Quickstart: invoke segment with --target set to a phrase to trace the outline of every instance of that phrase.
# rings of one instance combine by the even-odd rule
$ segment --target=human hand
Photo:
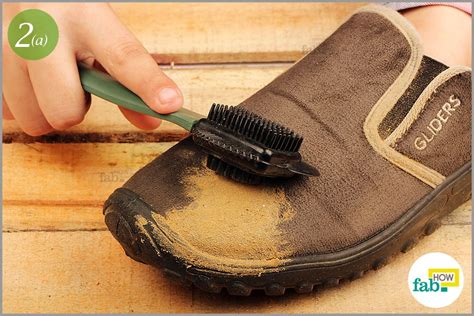
[[[33,136],[43,135],[54,130],[63,130],[78,124],[83,120],[90,104],[90,95],[83,90],[80,81],[77,63],[82,62],[91,65],[98,62],[109,74],[143,99],[146,104],[156,111],[163,114],[174,112],[182,106],[183,96],[176,84],[162,72],[155,61],[142,45],[119,20],[110,7],[103,3],[95,3],[55,4],[51,3],[21,4],[5,3],[4,8],[4,30],[8,29],[9,23],[15,15],[24,10],[34,8],[45,11],[55,19],[59,29],[59,41],[52,53],[43,59],[34,61],[22,59],[13,52],[4,33],[3,50],[3,118],[8,119],[15,119],[24,132]],[[118,107],[126,118],[137,127],[148,130],[158,127],[161,120]]]

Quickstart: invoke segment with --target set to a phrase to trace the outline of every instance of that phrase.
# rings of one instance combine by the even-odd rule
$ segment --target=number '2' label
[[[53,51],[57,44],[59,36],[58,26],[52,17],[47,13],[41,10],[35,9],[29,9],[18,13],[12,20],[8,29],[8,38],[10,46],[17,55],[25,59],[32,60],[36,60],[41,59],[47,56]]]

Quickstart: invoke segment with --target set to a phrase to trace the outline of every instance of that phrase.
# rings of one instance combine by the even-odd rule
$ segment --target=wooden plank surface
[[[329,35],[357,8],[364,3],[271,3],[181,3],[125,4],[113,3],[112,7],[120,18],[132,31],[151,53],[156,53],[163,63],[211,63],[294,61],[317,45]]]
[[[164,277],[159,270],[138,263],[125,256],[122,249],[107,230],[103,221],[102,204],[109,194],[141,167],[162,153],[185,135],[183,130],[167,123],[155,132],[144,133],[131,126],[111,104],[95,99],[85,121],[72,129],[37,139],[26,137],[13,122],[4,122],[3,169],[3,312],[10,313],[100,312],[105,313],[223,312],[312,313],[337,312],[389,312],[393,313],[418,312],[471,312],[471,205],[467,204],[446,217],[440,230],[421,241],[420,245],[407,254],[399,256],[389,265],[360,279],[336,288],[305,295],[291,294],[275,298],[259,295],[248,298],[231,297],[227,295],[210,295],[193,288],[186,288]],[[243,4],[221,3],[174,3],[144,4],[115,3],[111,6],[161,64],[183,64],[176,67],[163,66],[165,70],[183,89],[186,107],[204,114],[213,102],[236,104],[264,86],[327,36],[360,4],[302,3]],[[405,278],[414,259],[429,251],[444,251],[454,256],[464,269],[466,286],[457,303],[440,310],[427,309],[416,302],[408,291]]]
[[[45,205],[83,205],[94,206],[101,205],[112,191],[120,186],[136,171],[172,145],[168,143],[151,143],[131,145],[123,144],[36,144],[3,144],[3,186],[4,202],[16,204],[21,203]]]

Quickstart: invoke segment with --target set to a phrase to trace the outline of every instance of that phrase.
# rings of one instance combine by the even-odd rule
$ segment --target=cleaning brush
[[[219,174],[239,182],[250,184],[259,184],[263,178],[287,178],[297,174],[305,176],[319,176],[317,169],[303,161],[299,150],[304,138],[297,134],[293,130],[259,116],[239,106],[235,107],[217,104],[213,104],[207,117],[184,108],[170,114],[160,114],[152,110],[135,94],[105,73],[83,64],[79,64],[80,79],[84,90],[99,97],[133,111],[166,120],[176,124],[191,132],[193,141],[207,153],[207,167]]]

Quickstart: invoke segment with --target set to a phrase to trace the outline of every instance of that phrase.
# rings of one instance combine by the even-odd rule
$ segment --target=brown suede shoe
[[[301,152],[306,160],[320,170],[320,176],[314,178],[296,177],[288,180],[268,181],[258,186],[243,185],[217,175],[205,166],[206,156],[188,137],[135,174],[123,187],[116,190],[104,205],[105,223],[130,257],[145,263],[163,267],[166,271],[207,291],[218,292],[225,287],[230,294],[249,295],[253,289],[264,289],[269,296],[283,294],[286,288],[295,288],[297,292],[309,292],[318,284],[335,285],[342,279],[359,277],[367,270],[380,267],[390,257],[413,246],[420,237],[435,231],[442,217],[469,199],[471,194],[471,70],[464,67],[448,67],[423,55],[417,34],[409,23],[395,11],[379,6],[369,6],[358,11],[324,42],[283,74],[240,105],[295,130],[305,136]]]

